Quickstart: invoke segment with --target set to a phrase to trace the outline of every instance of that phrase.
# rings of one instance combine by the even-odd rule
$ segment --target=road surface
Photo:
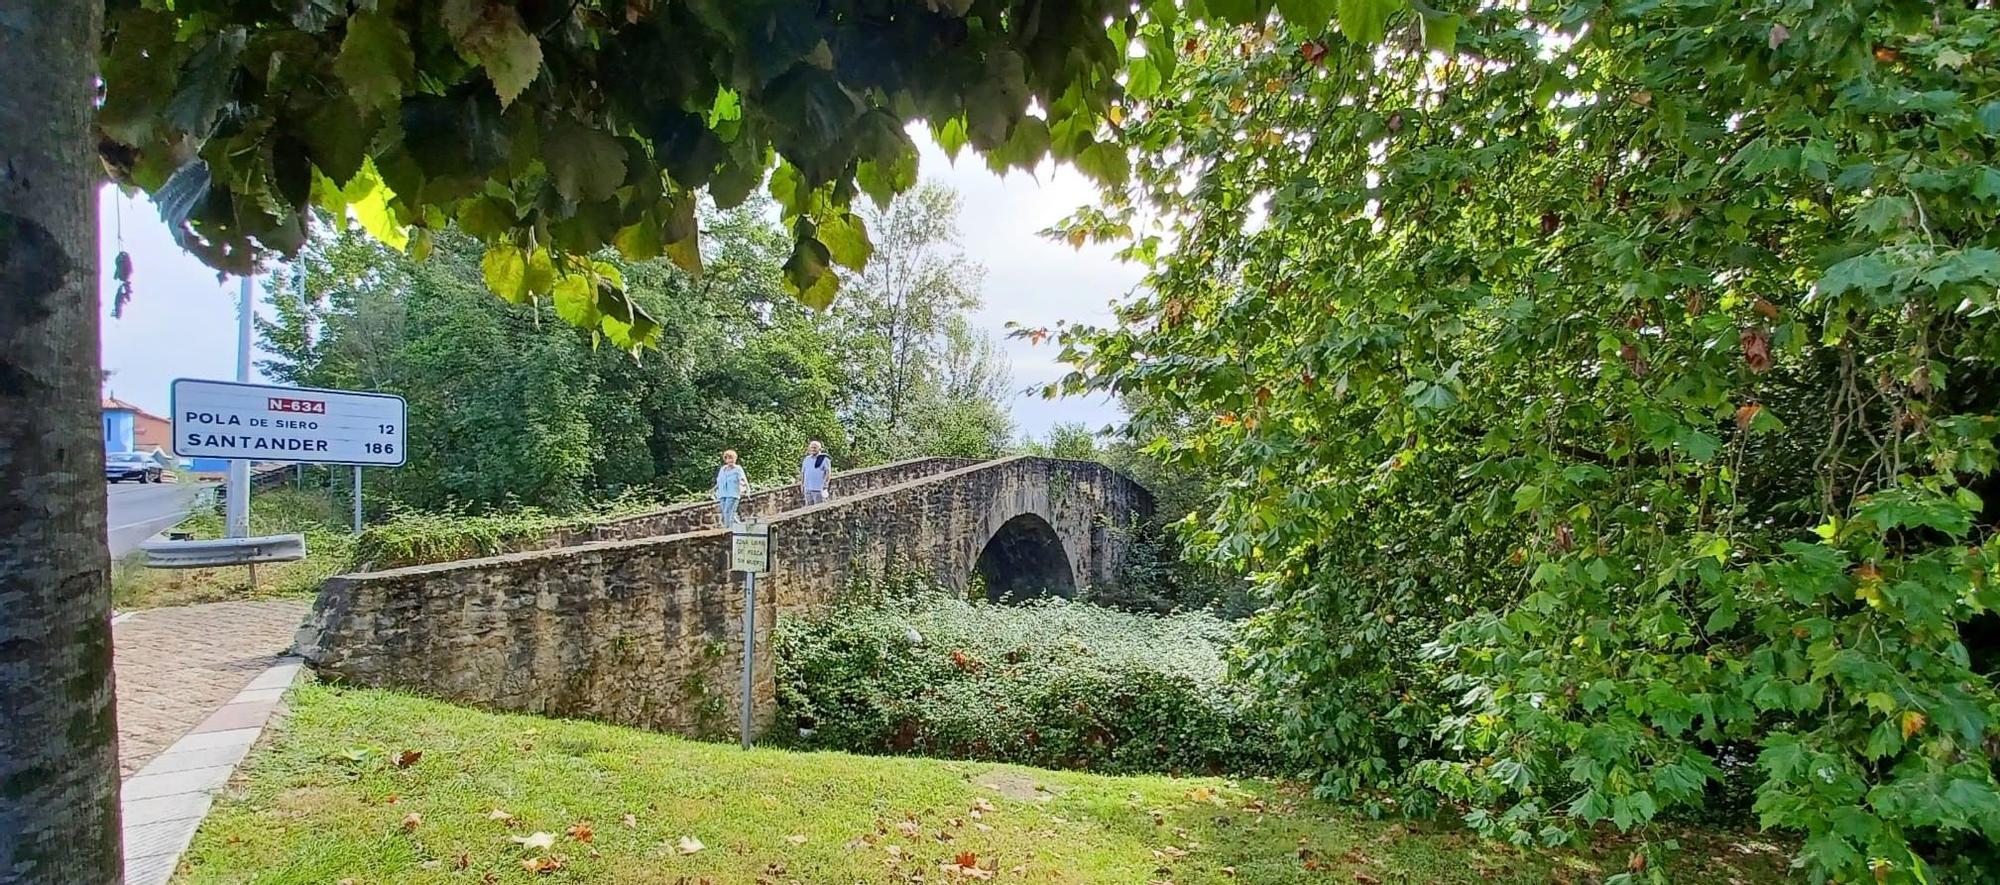
[[[186,516],[194,499],[205,484],[191,482],[161,484],[107,483],[107,532],[111,557],[117,560],[137,549],[140,544],[153,535],[176,524]]]

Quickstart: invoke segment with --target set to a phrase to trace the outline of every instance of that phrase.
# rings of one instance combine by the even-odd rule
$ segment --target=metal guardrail
[[[270,562],[290,562],[304,559],[307,552],[303,534],[286,534],[272,536],[186,541],[156,541],[143,544],[140,549],[146,554],[146,566],[153,568],[202,568]]]

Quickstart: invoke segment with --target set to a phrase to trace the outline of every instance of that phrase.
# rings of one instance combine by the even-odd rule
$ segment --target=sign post
[[[769,524],[761,522],[739,524],[731,534],[731,570],[745,572],[744,632],[743,641],[740,734],[741,745],[745,750],[751,748],[754,723],[754,685],[753,668],[755,635],[756,579],[758,574],[769,571]]]

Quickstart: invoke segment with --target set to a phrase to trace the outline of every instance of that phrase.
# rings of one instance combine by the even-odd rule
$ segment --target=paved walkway
[[[216,712],[290,649],[296,629],[311,610],[306,600],[261,600],[145,610],[123,615],[114,622],[114,656],[122,775],[127,777]]]
[[[213,794],[227,782],[302,667],[297,658],[287,655],[296,629],[311,607],[299,599],[219,603],[133,612],[114,619],[114,659],[118,697],[126,885],[165,885],[211,804]]]

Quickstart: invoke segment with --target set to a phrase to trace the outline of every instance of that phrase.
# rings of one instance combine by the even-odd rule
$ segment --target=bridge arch
[[[1076,579],[1071,556],[1054,526],[1039,513],[1027,512],[1011,517],[998,527],[979,552],[972,571],[984,585],[987,599],[996,602],[1020,602],[1052,595],[1069,598],[1076,594]]]

